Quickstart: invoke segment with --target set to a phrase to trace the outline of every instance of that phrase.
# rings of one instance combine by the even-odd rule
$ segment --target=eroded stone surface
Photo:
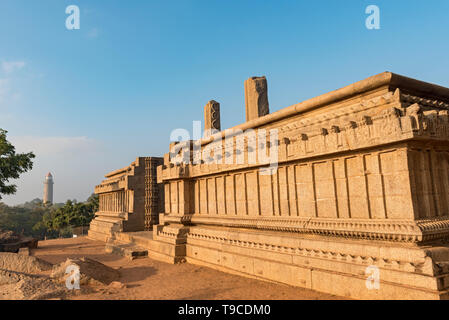
[[[214,133],[221,130],[220,115],[220,104],[214,100],[210,100],[204,108],[204,129],[205,131],[204,136],[208,137],[209,136]]]
[[[449,147],[449,89],[386,72],[343,88],[280,110],[264,117],[268,112],[265,79],[252,78],[245,82],[247,122],[223,132],[221,142],[214,142],[214,151],[226,158],[225,149],[243,153],[244,163],[162,166],[157,178],[165,185],[165,212],[161,217],[161,224],[155,228],[149,256],[172,262],[179,261],[184,255],[189,262],[335,294],[368,299],[408,298],[439,299],[448,297],[449,282],[442,283],[439,279],[449,279],[449,273],[440,267],[448,261],[449,248],[444,245],[449,235]],[[251,136],[245,144],[237,145],[237,139],[227,132],[260,128],[277,131],[276,141],[268,143]],[[249,162],[251,154],[268,145],[269,152],[278,151],[276,169],[270,174],[261,174],[264,165],[261,161]],[[380,269],[380,290],[369,290],[366,286],[366,269],[372,264]],[[434,247],[425,245],[431,241],[439,241],[444,254],[434,255]],[[202,149],[210,147],[211,141],[200,141]]]
[[[12,231],[4,231],[0,229],[0,252],[10,252],[17,253],[20,249],[25,247],[33,249],[38,247],[38,240],[34,238],[27,237],[17,234]]]
[[[101,263],[92,259],[85,257],[80,258],[72,259],[69,258],[64,262],[58,265],[54,266],[51,274],[51,278],[56,279],[61,282],[66,282],[67,277],[71,276],[71,273],[67,273],[68,268],[72,266],[77,267],[80,273],[80,285],[89,284],[103,284],[107,285],[114,281],[118,280],[120,277],[120,273],[116,270]]]
[[[16,242],[20,240],[20,236],[16,234],[12,231],[5,231],[0,229],[0,244],[4,244]]]
[[[218,133],[222,140],[203,139],[194,143],[201,146],[200,152],[211,148],[214,159],[235,159],[231,153],[242,155],[243,162],[184,163],[171,161],[170,156],[164,157],[164,164],[158,167],[157,180],[164,185],[164,210],[150,240],[129,236],[147,248],[149,257],[173,263],[183,261],[212,267],[217,269],[354,298],[375,299],[436,299],[449,298],[449,247],[446,243],[449,237],[449,89],[386,72],[269,114],[266,78],[252,77],[245,82],[246,123]],[[277,132],[274,140],[260,140],[258,135],[244,137],[244,144],[231,132],[261,129]],[[268,151],[277,153],[274,169],[266,174],[267,163],[260,160],[250,161],[252,155]],[[367,268],[373,266],[380,270],[380,289],[370,290],[367,286]]]
[[[0,300],[38,300],[58,298],[64,298],[67,293],[66,287],[47,278],[28,274],[17,273],[10,271],[0,270]]]
[[[268,88],[266,77],[252,77],[246,80],[244,85],[245,89],[246,118],[246,122],[247,121],[253,120],[266,115],[269,113]]]
[[[45,261],[35,257],[26,255],[6,252],[0,252],[0,269],[9,270],[17,272],[28,273],[33,273],[37,272],[50,270],[53,266],[51,264]]]

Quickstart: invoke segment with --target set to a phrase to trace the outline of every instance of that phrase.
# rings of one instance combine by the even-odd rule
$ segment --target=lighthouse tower
[[[53,181],[53,177],[50,172],[46,175],[44,183],[44,188],[43,203],[46,204],[52,204],[53,202],[53,186],[54,182]]]

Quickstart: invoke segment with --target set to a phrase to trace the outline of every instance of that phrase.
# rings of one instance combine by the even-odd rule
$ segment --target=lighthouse
[[[50,172],[46,175],[44,183],[44,188],[43,203],[46,204],[52,204],[53,202],[53,186],[54,182],[53,181],[53,177]]]

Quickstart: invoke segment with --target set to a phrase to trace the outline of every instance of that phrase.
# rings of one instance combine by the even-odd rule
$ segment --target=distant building
[[[45,204],[49,203],[52,204],[53,202],[53,186],[54,182],[53,181],[53,177],[50,172],[46,175],[44,183],[44,188],[43,203]]]

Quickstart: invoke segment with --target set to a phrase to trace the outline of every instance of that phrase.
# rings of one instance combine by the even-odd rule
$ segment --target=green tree
[[[93,195],[85,202],[78,202],[69,200],[60,208],[53,208],[45,214],[42,219],[42,224],[49,230],[58,232],[60,236],[71,236],[71,228],[83,226],[87,226],[94,217],[94,215],[98,208],[98,197]],[[36,228],[40,227],[39,224]]]
[[[10,179],[18,179],[21,174],[28,171],[32,169],[33,164],[32,160],[35,156],[32,152],[26,153],[17,154],[15,151],[15,147],[6,139],[7,131],[0,128],[0,199],[2,199],[2,195],[8,195],[13,194],[17,191],[17,186],[13,184],[8,184]]]
[[[25,236],[35,237],[42,239],[46,236],[54,237],[54,232],[50,230],[47,230],[46,226],[42,223],[43,218],[50,209],[48,208],[44,208],[42,205],[31,208],[16,206],[10,207],[3,203],[0,203],[0,229],[14,231],[15,233],[22,234]]]
[[[92,212],[94,213],[98,211],[99,207],[99,198],[98,194],[94,194],[94,193],[87,199],[86,203],[89,207]]]

